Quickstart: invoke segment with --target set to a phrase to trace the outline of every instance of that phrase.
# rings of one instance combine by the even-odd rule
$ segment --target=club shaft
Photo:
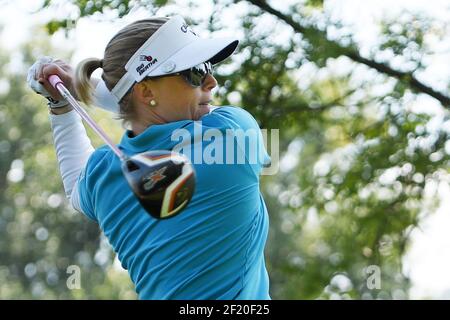
[[[51,75],[48,80],[69,103],[83,119],[104,141],[112,150],[119,158],[122,161],[126,161],[128,158],[111,140],[103,130],[102,128],[98,126],[95,122],[78,102],[71,94],[57,75]]]

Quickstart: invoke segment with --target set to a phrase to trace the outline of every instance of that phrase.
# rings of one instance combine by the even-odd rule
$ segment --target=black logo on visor
[[[140,76],[145,72],[152,66],[158,62],[159,61],[155,58],[154,60],[151,56],[150,59],[151,60],[142,60],[145,61],[149,62],[146,64],[143,63],[139,65],[136,69]]]

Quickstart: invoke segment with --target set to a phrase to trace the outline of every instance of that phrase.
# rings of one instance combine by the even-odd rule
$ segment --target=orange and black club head
[[[196,180],[194,168],[187,157],[179,153],[159,150],[160,151],[150,151],[134,155],[122,162],[122,170],[133,192],[145,210],[153,217],[159,219],[165,219],[173,217],[180,213],[189,203],[194,193]]]

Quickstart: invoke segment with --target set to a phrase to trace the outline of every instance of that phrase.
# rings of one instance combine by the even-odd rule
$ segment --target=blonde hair
[[[141,20],[134,22],[120,30],[109,42],[106,47],[103,59],[91,58],[86,59],[80,62],[77,67],[75,73],[75,82],[74,86],[78,97],[83,103],[90,104],[92,101],[92,94],[94,89],[90,82],[90,78],[93,72],[98,68],[103,68],[102,78],[105,83],[107,88],[111,91],[112,89],[126,72],[125,65],[129,59],[144,43],[153,34],[169,19],[167,18],[154,18]],[[135,118],[135,112],[134,107],[130,98],[130,91],[119,101],[120,111],[117,118],[123,120],[124,126]]]

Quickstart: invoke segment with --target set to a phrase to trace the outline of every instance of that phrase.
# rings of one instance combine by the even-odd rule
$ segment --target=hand
[[[48,81],[48,77],[53,74],[58,75],[64,83],[67,88],[73,93],[73,85],[74,73],[72,68],[63,61],[58,59],[56,60],[50,57],[44,56],[37,60],[30,68],[28,72],[27,81],[30,87],[37,93],[48,99],[48,106],[51,108],[59,108],[67,106],[69,104]]]

